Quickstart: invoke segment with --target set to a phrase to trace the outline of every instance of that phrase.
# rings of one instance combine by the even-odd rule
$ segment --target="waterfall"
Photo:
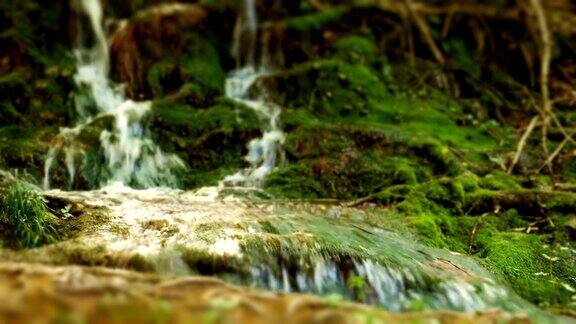
[[[78,8],[89,20],[91,30],[94,36],[94,44],[87,48],[81,45],[75,51],[77,59],[77,71],[74,77],[75,82],[80,89],[85,89],[88,94],[75,96],[76,111],[79,117],[79,123],[73,128],[63,128],[57,138],[56,144],[49,150],[45,165],[44,188],[50,188],[50,176],[59,155],[63,155],[72,187],[78,172],[78,163],[82,168],[88,165],[85,146],[78,139],[87,126],[99,119],[112,118],[112,127],[102,130],[99,137],[100,145],[100,153],[103,157],[102,166],[95,166],[100,169],[98,177],[98,185],[103,186],[119,183],[127,186],[150,187],[162,185],[175,186],[178,182],[172,171],[178,169],[182,169],[186,166],[176,155],[164,153],[146,133],[141,121],[151,108],[151,101],[136,102],[126,98],[122,87],[114,84],[109,80],[110,61],[108,44],[103,26],[103,12],[100,0],[81,0]]]
[[[505,302],[509,311],[527,311],[529,306],[490,278],[478,278],[474,280],[467,278],[439,278],[407,268],[383,265],[368,259],[350,260],[351,265],[347,268],[337,261],[329,259],[319,258],[306,265],[306,260],[300,260],[300,265],[280,265],[280,269],[275,269],[265,264],[260,264],[252,268],[248,281],[236,280],[237,283],[250,285],[267,290],[286,293],[295,292],[321,295],[338,294],[352,300],[359,300],[367,304],[377,305],[387,310],[396,312],[409,311],[416,303],[430,310],[451,310],[465,312],[488,311]],[[355,279],[361,282],[356,292],[350,283]]]
[[[258,41],[258,20],[254,0],[244,0],[244,10],[239,14],[236,24],[234,34],[233,54],[236,60],[237,68],[231,72],[226,80],[225,89],[226,96],[251,108],[266,124],[261,137],[253,140],[248,144],[248,154],[244,157],[250,166],[233,175],[227,176],[220,185],[232,186],[261,187],[269,173],[276,167],[282,164],[284,159],[282,148],[284,140],[284,135],[279,126],[279,119],[281,111],[280,107],[267,100],[267,95],[263,86],[257,83],[260,78],[267,75],[270,71],[269,64],[266,53],[266,49],[261,50],[261,59],[259,63],[256,62],[256,52]],[[257,91],[255,98],[251,91]]]

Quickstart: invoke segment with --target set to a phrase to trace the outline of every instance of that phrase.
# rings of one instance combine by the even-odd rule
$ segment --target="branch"
[[[569,140],[569,139],[567,136],[559,145],[555,150],[547,159],[543,165],[538,169],[538,172],[540,172],[543,168],[547,166],[551,169],[551,163],[562,150]]]
[[[549,76],[551,56],[552,46],[551,37],[548,26],[546,15],[542,5],[541,0],[529,0],[536,17],[540,34],[541,69],[540,80],[542,99],[542,105],[544,113],[548,114],[551,112],[552,108],[549,91]],[[549,118],[546,116],[545,124]]]
[[[308,1],[310,5],[313,9],[314,9],[318,11],[325,11],[328,7],[327,5],[318,0],[310,0]]]
[[[445,61],[442,53],[435,43],[432,36],[428,26],[426,22],[422,18],[416,11],[413,4],[412,0],[405,0],[405,4],[410,14],[414,20],[420,32],[423,39],[427,44],[434,57],[440,64],[444,65]]]
[[[516,8],[500,8],[495,6],[475,4],[457,3],[446,5],[434,6],[423,1],[421,2],[412,2],[412,10],[418,14],[424,16],[429,16],[451,14],[460,14],[478,16],[491,17],[505,19],[517,19],[521,17],[520,11]],[[373,0],[372,2],[362,1],[364,4],[369,3],[377,7],[382,10],[401,14],[405,12],[405,8],[396,1],[384,0]]]
[[[490,213],[485,213],[478,217],[469,236],[469,249],[468,253],[471,254],[475,236],[477,232],[479,226],[483,223],[484,217],[488,215]]]
[[[528,138],[536,126],[539,119],[539,116],[537,116],[533,118],[532,119],[526,130],[520,140],[518,144],[516,153],[510,166],[507,173],[511,175],[511,173],[518,162],[526,144],[526,142]]]

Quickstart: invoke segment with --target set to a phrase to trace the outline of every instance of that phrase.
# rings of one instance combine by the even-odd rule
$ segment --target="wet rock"
[[[4,301],[0,306],[0,320],[14,323],[49,322],[65,319],[83,322],[108,322],[112,321],[133,322],[147,322],[202,323],[206,321],[244,323],[275,323],[288,321],[292,323],[362,323],[368,321],[379,323],[389,322],[400,323],[530,323],[527,318],[510,316],[500,312],[473,313],[469,314],[445,312],[417,313],[390,313],[377,309],[341,301],[333,301],[308,295],[292,294],[277,294],[231,285],[215,279],[202,277],[188,277],[175,279],[111,269],[75,267],[55,267],[17,263],[0,263],[0,297]]]
[[[378,305],[392,311],[407,311],[415,309],[470,311],[483,311],[497,307],[512,312],[526,312],[537,315],[537,310],[497,283],[491,274],[466,257],[439,250],[431,249],[405,239],[378,226],[367,225],[366,221],[375,217],[371,212],[345,207],[287,203],[254,203],[235,197],[220,197],[217,188],[189,192],[165,189],[136,190],[122,187],[110,187],[97,191],[75,192],[50,191],[46,195],[71,206],[83,205],[86,211],[100,211],[89,219],[83,215],[67,220],[76,234],[75,238],[33,250],[20,251],[0,250],[0,257],[4,260],[32,261],[53,264],[75,264],[125,268],[165,274],[198,274],[219,276],[233,282],[276,291],[313,293],[322,295],[337,293],[345,298]],[[106,221],[87,223],[85,228],[78,228],[80,220],[96,219],[106,214]],[[333,217],[334,210],[338,210],[338,217]]]
[[[205,8],[196,4],[172,3],[155,6],[137,13],[129,20],[122,23],[111,40],[111,55],[114,73],[120,82],[127,85],[126,90],[130,98],[141,99],[147,94],[146,72],[150,69],[151,65],[169,53],[170,56],[176,56],[185,50],[187,39],[184,34],[196,30],[206,18],[207,14]]]

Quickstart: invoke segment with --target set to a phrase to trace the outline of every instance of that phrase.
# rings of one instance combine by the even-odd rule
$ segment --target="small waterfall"
[[[414,307],[420,305],[430,310],[449,310],[470,312],[475,311],[487,311],[495,308],[500,304],[506,302],[509,311],[527,311],[526,305],[504,287],[489,279],[466,280],[461,278],[437,278],[406,268],[385,266],[371,260],[353,259],[346,262],[319,258],[309,264],[303,261],[300,267],[282,265],[278,271],[264,264],[253,267],[250,276],[249,283],[257,287],[273,291],[291,293],[289,292],[310,293],[320,295],[338,294],[349,299],[380,306],[388,310],[397,312],[413,310]]]
[[[222,181],[222,185],[231,186],[261,187],[269,173],[276,167],[282,164],[284,159],[282,147],[284,140],[284,135],[279,126],[279,119],[281,111],[280,107],[267,100],[265,89],[257,83],[260,78],[268,74],[270,69],[265,48],[261,50],[261,59],[259,63],[256,62],[256,47],[258,43],[258,22],[254,0],[244,0],[244,9],[239,16],[235,26],[233,52],[238,68],[230,73],[225,85],[226,96],[247,106],[255,111],[268,124],[262,130],[263,136],[248,143],[248,153],[244,159],[251,165],[233,175],[228,176]],[[255,96],[251,91],[259,91]]]
[[[148,137],[141,121],[151,108],[151,102],[135,102],[126,98],[122,87],[111,83],[108,76],[110,70],[108,45],[103,26],[103,14],[100,0],[83,0],[78,2],[80,11],[87,16],[94,38],[94,44],[88,48],[81,46],[75,50],[78,63],[77,72],[74,79],[79,88],[86,91],[88,95],[76,95],[75,103],[80,122],[73,128],[63,128],[57,138],[56,144],[49,150],[45,165],[44,188],[50,188],[50,177],[59,156],[63,155],[72,188],[79,169],[88,167],[85,145],[79,140],[82,132],[95,121],[108,118],[112,120],[111,128],[102,130],[99,137],[100,153],[104,159],[101,166],[94,166],[100,169],[98,173],[98,185],[105,186],[114,183],[145,188],[162,185],[175,186],[178,182],[171,170],[182,169],[186,166],[176,155],[166,154]]]
[[[474,258],[445,250],[423,246],[414,239],[378,227],[370,228],[359,226],[358,220],[331,217],[323,219],[330,212],[318,206],[285,204],[274,206],[237,200],[222,201],[214,187],[194,192],[187,192],[162,188],[139,190],[123,187],[110,187],[103,190],[70,192],[52,191],[46,195],[62,202],[109,208],[113,216],[107,225],[96,228],[87,236],[82,236],[71,246],[80,255],[92,255],[94,246],[102,247],[101,254],[112,258],[97,258],[107,266],[136,266],[165,275],[193,275],[214,276],[232,283],[278,292],[294,292],[320,295],[335,300],[353,300],[395,312],[410,311],[452,311],[469,312],[498,310],[515,314],[525,314],[535,318],[542,315],[538,308],[519,297],[494,274],[482,267]],[[127,265],[124,260],[133,260],[137,256],[139,265]],[[49,249],[54,253],[61,254],[60,250]]]

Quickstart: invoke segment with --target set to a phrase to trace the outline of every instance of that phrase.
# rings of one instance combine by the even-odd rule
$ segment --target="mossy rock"
[[[250,108],[225,98],[219,98],[214,106],[206,108],[197,108],[186,104],[160,100],[154,104],[151,116],[151,126],[156,130],[153,135],[157,143],[161,144],[166,151],[178,154],[182,160],[188,164],[189,171],[183,174],[183,187],[192,188],[200,186],[215,185],[225,176],[233,173],[244,166],[243,158],[247,151],[247,145],[250,140],[260,135],[261,126],[264,122]]]
[[[561,246],[548,245],[544,236],[519,233],[500,233],[492,236],[486,243],[486,249],[482,254],[487,265],[499,273],[522,295],[529,300],[541,306],[548,307],[569,304],[573,295],[576,284],[576,261],[570,249],[562,249]]]
[[[317,13],[293,17],[290,18],[284,21],[285,28],[289,30],[301,32],[308,32],[320,29],[328,24],[338,22],[342,16],[346,11],[346,9],[342,7],[332,7],[327,10]]]
[[[335,56],[352,63],[357,63],[370,65],[375,61],[377,50],[373,40],[360,36],[353,36],[344,37],[337,41],[334,46],[336,52]]]
[[[151,65],[147,75],[147,84],[154,97],[161,97],[175,92],[180,90],[180,94],[187,102],[196,106],[208,106],[214,103],[215,98],[223,94],[223,88],[225,76],[220,60],[219,53],[211,42],[211,40],[194,33],[190,33],[184,42],[188,44],[185,51],[181,54],[177,55],[168,54],[159,56],[164,58]]]
[[[0,152],[3,152],[0,156],[0,168],[7,170],[16,170],[22,174],[27,174],[37,180],[42,178],[44,162],[47,151],[46,147],[49,139],[54,137],[59,130],[55,127],[40,128],[14,125],[0,128]]]
[[[300,108],[307,109],[315,115],[330,119],[336,119],[343,116],[366,116],[373,108],[372,104],[385,96],[387,90],[379,81],[378,77],[367,67],[361,64],[350,65],[338,60],[322,60],[317,62],[306,63],[291,70],[270,76],[276,85],[272,97],[286,108]]]

